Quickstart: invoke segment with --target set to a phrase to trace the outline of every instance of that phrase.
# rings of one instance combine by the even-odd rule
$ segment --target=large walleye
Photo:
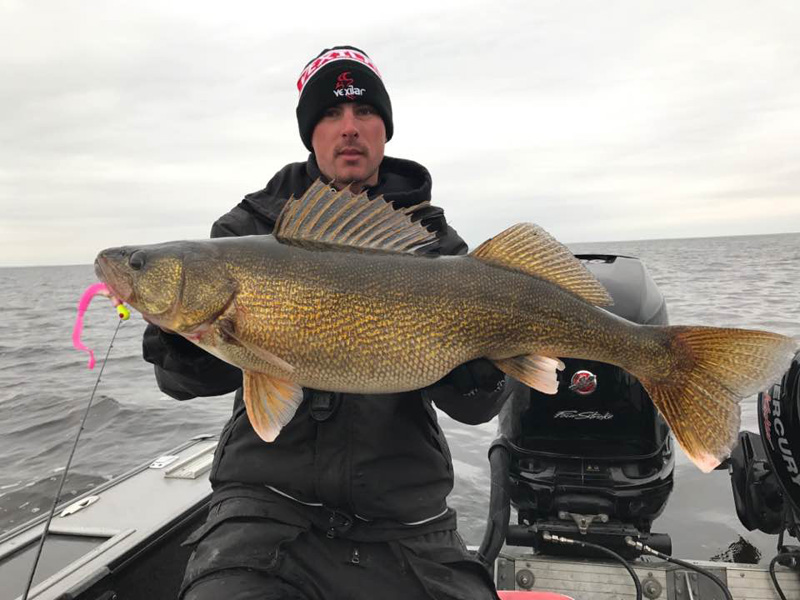
[[[180,334],[244,372],[244,398],[251,423],[262,439],[272,442],[303,400],[301,387],[353,393],[390,393],[422,388],[436,382],[459,364],[484,356],[507,374],[540,391],[556,393],[559,357],[585,358],[618,365],[639,379],[691,459],[703,470],[710,470],[729,454],[739,431],[739,401],[775,381],[789,363],[796,345],[792,339],[768,332],[704,327],[661,327],[636,325],[598,307],[612,303],[607,291],[566,248],[534,224],[519,224],[487,241],[465,257],[424,257],[417,252],[437,239],[413,218],[414,209],[396,210],[382,200],[335,191],[318,181],[301,198],[289,200],[276,225],[274,235],[178,242],[104,250],[96,259],[96,273],[119,297],[156,324]]]

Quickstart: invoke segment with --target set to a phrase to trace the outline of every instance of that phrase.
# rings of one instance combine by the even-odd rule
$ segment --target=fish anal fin
[[[401,253],[414,253],[438,241],[436,235],[412,217],[415,212],[430,205],[426,202],[406,209],[396,209],[381,196],[369,200],[366,193],[354,194],[347,189],[338,191],[317,179],[300,198],[291,197],[285,205],[276,223],[274,235],[281,243],[312,248],[342,248]]]
[[[303,398],[303,392],[301,387],[295,383],[275,378],[265,374],[248,371],[244,371],[243,395],[248,417],[253,428],[262,440],[266,442],[271,442],[275,440],[283,427],[292,419]]]
[[[539,355],[521,355],[506,359],[498,359],[491,361],[503,372],[530,387],[546,394],[556,394],[558,387],[557,371],[564,369],[564,363],[559,360]]]
[[[608,306],[613,304],[613,300],[605,288],[568,248],[559,242],[541,227],[528,223],[522,223],[510,227],[493,238],[486,241],[469,254],[473,258],[538,277],[563,288],[597,306]]]

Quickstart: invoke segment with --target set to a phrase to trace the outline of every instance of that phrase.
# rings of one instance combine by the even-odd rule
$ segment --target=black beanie
[[[298,79],[297,86],[300,96],[296,111],[301,138],[306,148],[313,152],[312,135],[315,127],[325,110],[335,105],[349,101],[363,102],[374,107],[382,118],[386,131],[387,141],[391,139],[393,132],[392,111],[390,99],[382,81],[379,71],[369,57],[362,51],[351,46],[337,46],[322,51],[318,56],[307,64]]]

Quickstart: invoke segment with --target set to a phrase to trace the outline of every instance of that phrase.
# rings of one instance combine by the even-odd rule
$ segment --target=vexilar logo
[[[335,88],[333,91],[334,95],[338,97],[344,97],[351,100],[358,96],[362,96],[367,90],[363,88],[354,87],[354,81],[350,75],[350,71],[345,71],[338,76]]]
[[[350,71],[346,71],[341,73],[337,78],[336,89],[343,89],[349,86],[353,86],[354,81],[350,75]]]

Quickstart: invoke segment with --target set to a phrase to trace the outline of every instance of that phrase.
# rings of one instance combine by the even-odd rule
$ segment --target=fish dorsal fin
[[[307,247],[340,247],[389,252],[414,253],[436,241],[436,234],[428,230],[418,221],[412,219],[414,212],[429,205],[427,201],[406,209],[396,209],[381,196],[370,200],[365,193],[354,194],[347,190],[337,191],[318,179],[300,198],[289,198],[277,221],[274,232],[275,237],[282,243]]]
[[[613,305],[613,300],[605,288],[594,276],[567,248],[539,226],[528,223],[521,223],[507,229],[495,237],[486,241],[469,254],[474,258],[510,269],[520,271],[547,281],[563,288],[597,306]]]

